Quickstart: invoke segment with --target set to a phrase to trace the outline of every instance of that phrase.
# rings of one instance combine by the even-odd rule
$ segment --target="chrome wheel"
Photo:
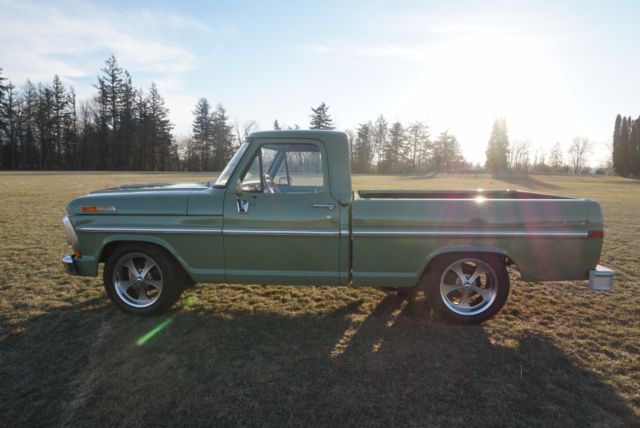
[[[125,304],[137,308],[145,308],[154,304],[161,295],[163,287],[163,277],[162,272],[157,263],[150,257],[144,254],[138,253],[129,253],[121,257],[118,261],[113,271],[113,282],[116,294]]]
[[[468,316],[482,313],[490,307],[496,298],[498,290],[498,278],[494,269],[484,261],[472,258],[456,260],[443,271],[440,281],[440,293],[443,302],[449,310],[457,314]]]

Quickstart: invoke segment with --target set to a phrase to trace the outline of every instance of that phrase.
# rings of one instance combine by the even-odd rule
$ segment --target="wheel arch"
[[[449,246],[436,249],[427,255],[420,270],[418,270],[419,274],[418,284],[424,281],[431,268],[440,257],[461,253],[465,254],[474,253],[481,253],[502,256],[505,266],[514,265],[517,269],[518,264],[505,249],[499,247],[489,246],[463,245],[456,245],[454,246]]]
[[[115,235],[107,238],[104,241],[98,257],[98,261],[104,263],[115,249],[122,245],[140,243],[153,246],[160,249],[165,252],[177,262],[182,268],[186,275],[191,276],[189,272],[189,267],[183,259],[179,255],[173,246],[164,240],[156,237],[138,235],[134,236],[122,235]]]

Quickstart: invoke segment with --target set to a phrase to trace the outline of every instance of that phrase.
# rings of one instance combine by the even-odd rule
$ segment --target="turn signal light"
[[[82,213],[83,212],[97,212],[97,207],[95,206],[81,206]]]

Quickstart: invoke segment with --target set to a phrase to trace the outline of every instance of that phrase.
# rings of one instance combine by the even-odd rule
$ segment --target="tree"
[[[375,122],[372,129],[372,155],[369,162],[373,162],[377,156],[378,162],[378,167],[385,164],[383,148],[387,145],[388,131],[388,124],[385,118],[381,114]],[[371,169],[371,163],[368,168]]]
[[[323,101],[319,106],[315,108],[311,107],[312,113],[310,116],[310,129],[334,129],[333,121],[328,112],[329,107]]]
[[[507,126],[504,118],[496,118],[494,122],[492,131],[486,152],[486,163],[485,165],[488,170],[494,172],[502,172],[507,170],[508,166],[508,160],[509,144]]]
[[[123,70],[119,65],[114,55],[111,55],[105,62],[105,66],[101,69],[102,75],[98,77],[98,82],[95,86],[98,90],[97,100],[100,108],[100,126],[98,127],[100,146],[101,167],[112,168],[122,169],[123,149],[123,142],[117,139],[120,118],[119,114],[121,102],[121,96],[123,88]]]
[[[424,122],[416,121],[409,125],[407,129],[407,141],[409,149],[409,155],[411,166],[411,170],[415,171],[419,169],[426,169],[427,165],[427,161],[430,157],[432,148],[428,127]]]
[[[238,143],[244,141],[253,131],[258,129],[259,125],[257,121],[253,120],[247,120],[240,125],[238,120],[235,124],[236,136]]]
[[[213,148],[212,134],[213,132],[213,120],[211,114],[209,101],[205,98],[200,98],[197,102],[196,106],[193,112],[194,118],[192,125],[193,140],[194,150],[199,153],[200,160],[199,169],[203,170],[207,170],[210,156]]]
[[[394,122],[389,130],[389,138],[384,140],[381,150],[382,152],[381,161],[378,166],[379,172],[386,173],[397,172],[402,162],[402,156],[406,142],[405,131],[400,122]]]
[[[516,170],[524,171],[528,171],[530,160],[530,151],[531,141],[527,139],[519,140],[513,142],[511,149],[509,152],[509,168]]]
[[[274,119],[273,129],[276,130],[281,130],[281,128],[277,119],[275,121]]]
[[[0,149],[3,144],[3,133],[6,133],[7,123],[6,98],[7,98],[8,86],[3,82],[7,80],[6,78],[2,77],[2,68],[0,68]]]
[[[225,110],[222,104],[217,104],[212,116],[213,124],[213,138],[215,149],[215,155],[212,167],[218,171],[223,168],[232,155],[234,137],[233,132],[233,127],[228,123],[229,119]],[[247,134],[250,132],[251,127],[245,127]]]
[[[584,166],[585,166],[586,158],[591,149],[591,141],[586,137],[581,136],[579,137],[574,137],[574,138],[569,148],[568,153],[570,157],[573,170],[573,173],[576,174],[583,170]]]
[[[626,177],[631,175],[632,171],[630,155],[630,144],[631,118],[623,117],[621,123],[618,147],[618,153],[619,159],[617,173],[622,176]]]
[[[144,131],[147,135],[151,148],[150,152],[151,156],[150,163],[146,165],[151,171],[163,170],[166,168],[169,155],[169,151],[172,141],[171,129],[174,128],[169,119],[169,112],[165,105],[164,99],[160,94],[155,83],[152,82],[149,94],[145,100],[145,113],[142,118]]]
[[[632,174],[636,177],[640,177],[640,116],[634,121],[632,121],[629,143],[630,155],[630,169]]]
[[[450,172],[455,171],[464,165],[464,159],[462,155],[461,149],[456,137],[448,133],[448,131],[444,131],[437,138],[433,145],[433,162],[436,172]]]
[[[612,160],[614,171],[621,176],[625,168],[623,165],[625,161],[622,157],[621,139],[621,135],[622,119],[620,113],[616,117],[615,121],[613,139],[612,156]]]
[[[354,157],[352,160],[354,167],[354,172],[360,172],[358,173],[368,172],[371,166],[372,160],[372,131],[373,125],[370,121],[364,124],[360,124],[356,131],[356,139],[354,152]]]
[[[551,151],[549,155],[549,162],[550,166],[555,172],[559,172],[562,168],[563,163],[563,159],[562,148],[559,142],[556,142]]]

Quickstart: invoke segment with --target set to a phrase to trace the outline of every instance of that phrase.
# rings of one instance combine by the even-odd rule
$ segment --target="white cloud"
[[[163,40],[174,31],[209,31],[205,25],[191,18],[148,11],[125,10],[117,12],[87,3],[76,3],[38,4],[27,1],[18,2],[0,1],[1,16],[0,21],[0,58],[6,74],[13,79],[19,81],[29,78],[36,80],[50,80],[54,73],[70,79],[91,75],[97,72],[95,63],[97,56],[103,60],[112,53],[131,71],[142,70],[146,72],[171,73],[188,71],[196,65],[196,55],[174,42]]]
[[[201,66],[198,53],[181,42],[196,37],[207,41],[208,53],[219,51],[223,42],[236,35],[236,28],[223,22],[214,29],[195,18],[157,10],[129,8],[125,6],[111,7],[106,3],[93,3],[74,0],[50,2],[0,0],[0,64],[4,76],[20,87],[28,78],[33,82],[50,82],[55,74],[59,75],[65,84],[74,87],[79,99],[88,98],[95,94],[94,84],[106,58],[113,53],[121,66],[130,72],[135,86],[146,88],[155,80],[171,111],[171,118],[180,132],[186,132],[196,97],[187,95],[189,73]]]

